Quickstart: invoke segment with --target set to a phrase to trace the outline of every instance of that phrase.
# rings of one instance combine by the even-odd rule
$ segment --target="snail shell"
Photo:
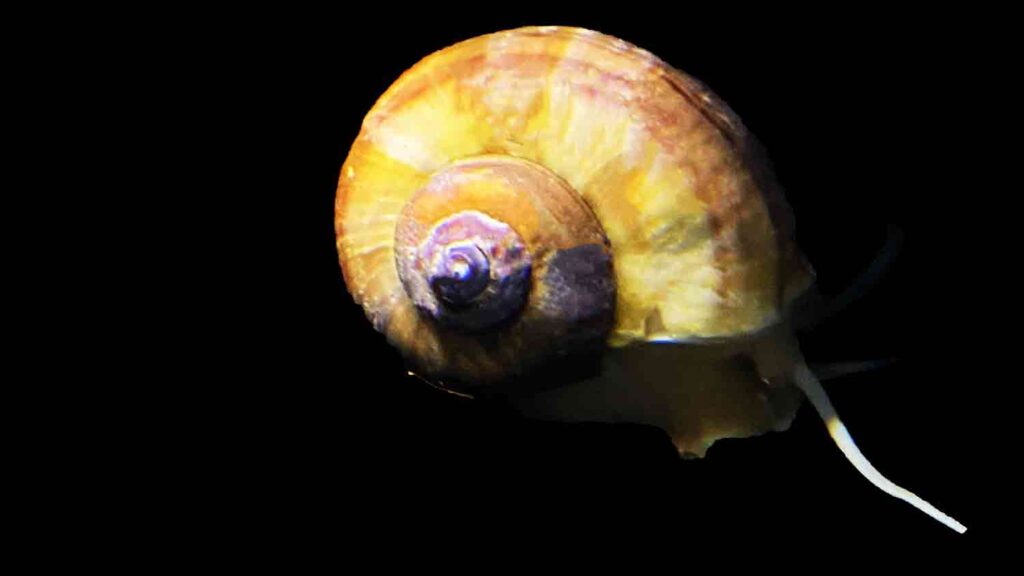
[[[476,384],[504,381],[548,359],[583,350],[656,341],[682,342],[729,338],[759,332],[781,320],[786,303],[809,284],[810,274],[790,239],[787,209],[753,141],[736,116],[704,86],[645,51],[617,39],[586,30],[550,27],[520,29],[474,38],[428,56],[401,76],[372,107],[343,167],[337,196],[336,227],[341,264],[349,290],[376,326],[426,375]],[[502,258],[486,252],[504,245]]]

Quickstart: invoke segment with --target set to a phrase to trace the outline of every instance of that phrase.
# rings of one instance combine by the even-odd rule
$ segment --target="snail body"
[[[471,394],[501,393],[526,414],[558,420],[639,421],[664,428],[681,453],[702,455],[715,440],[787,429],[804,394],[811,399],[848,457],[877,484],[833,424],[839,422],[815,378],[807,371],[786,321],[791,304],[812,284],[813,274],[793,241],[790,213],[759,146],[734,113],[706,87],[646,51],[609,36],[573,27],[522,28],[474,38],[430,55],[402,75],[371,108],[342,168],[336,203],[337,246],[347,287],[375,326],[405,355],[414,371],[435,382]],[[589,354],[598,356],[598,370],[573,382],[537,390],[526,384],[550,362]],[[942,515],[922,501],[911,501],[932,515]]]

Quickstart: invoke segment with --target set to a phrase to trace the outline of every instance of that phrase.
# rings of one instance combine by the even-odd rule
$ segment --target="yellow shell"
[[[540,164],[558,175],[584,198],[602,224],[612,247],[617,294],[615,324],[608,341],[617,346],[637,341],[719,338],[757,331],[780,320],[785,303],[807,285],[810,276],[789,239],[784,204],[763,164],[759,150],[734,114],[705,87],[645,51],[611,37],[580,29],[550,27],[521,29],[474,38],[431,55],[400,76],[369,112],[341,172],[336,215],[339,252],[348,287],[378,328],[399,346],[423,329],[408,305],[393,265],[394,227],[404,205],[434,172],[456,161],[483,155],[507,155]]]

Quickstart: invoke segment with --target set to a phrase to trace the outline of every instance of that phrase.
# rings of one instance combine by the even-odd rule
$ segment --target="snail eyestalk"
[[[862,475],[878,488],[890,495],[908,503],[945,525],[961,534],[967,531],[966,527],[915,494],[895,484],[882,475],[867,459],[861,452],[837,414],[825,390],[810,369],[801,361],[795,366],[793,375],[795,384],[802,390],[824,422],[832,439],[845,456]]]

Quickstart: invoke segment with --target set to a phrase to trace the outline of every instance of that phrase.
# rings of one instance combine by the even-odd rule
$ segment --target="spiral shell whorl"
[[[507,224],[496,220],[483,213],[469,210],[457,213],[436,225],[422,244],[413,246],[400,242],[396,257],[399,274],[407,293],[419,310],[446,326],[469,331],[490,328],[507,320],[520,312],[525,304],[530,287],[531,258],[521,237]]]
[[[340,259],[347,286],[376,327],[429,375],[461,375],[476,381],[494,380],[587,341],[620,346],[656,340],[684,341],[737,336],[761,330],[777,321],[803,273],[787,230],[773,221],[773,187],[741,123],[722,102],[698,82],[635,46],[591,31],[570,28],[544,27],[513,30],[475,38],[432,54],[401,76],[374,105],[347,157],[339,183],[335,221]],[[520,237],[530,260],[530,286],[521,308],[515,298],[501,301],[502,320],[465,321],[464,307],[494,296],[480,285],[496,280],[493,258],[484,265],[471,247],[418,252],[441,222],[471,210],[506,225]],[[420,259],[422,282],[398,269]]]
[[[601,349],[614,322],[616,294],[610,246],[599,221],[580,196],[565,181],[540,165],[522,159],[496,155],[483,155],[456,161],[434,172],[406,202],[399,215],[394,234],[394,265],[413,315],[401,315],[410,324],[388,333],[429,374],[478,382],[503,379],[549,359],[588,348]]]

